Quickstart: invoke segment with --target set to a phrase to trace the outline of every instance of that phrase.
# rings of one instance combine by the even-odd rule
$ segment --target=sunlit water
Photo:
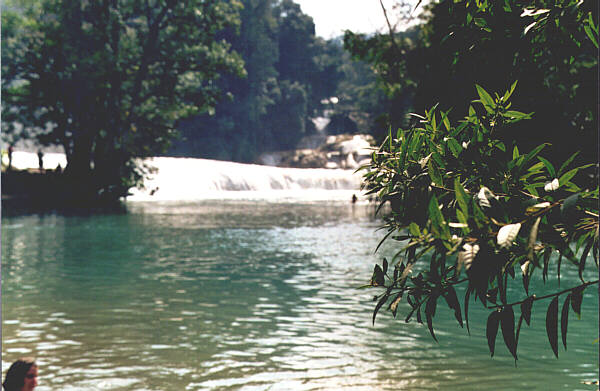
[[[485,336],[486,311],[471,303],[471,336],[457,325],[450,312],[441,305],[434,320],[439,343],[432,340],[425,326],[394,319],[383,311],[372,326],[373,291],[355,289],[369,279],[374,263],[395,249],[390,245],[372,254],[383,233],[377,232],[371,206],[341,202],[283,202],[230,200],[165,203],[128,202],[129,214],[96,216],[34,215],[2,218],[2,374],[13,360],[24,355],[36,356],[40,364],[39,390],[507,390],[594,390],[598,387],[582,383],[598,379],[598,298],[596,285],[585,291],[582,320],[570,315],[567,351],[560,345],[560,359],[555,358],[547,341],[544,320],[547,302],[534,307],[532,326],[522,328],[517,367],[498,335],[495,358],[490,357]],[[560,287],[576,285],[576,273],[564,272]],[[597,269],[589,268],[587,278],[596,278]]]

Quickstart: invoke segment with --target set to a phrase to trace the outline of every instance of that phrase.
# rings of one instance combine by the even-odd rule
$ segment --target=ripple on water
[[[27,348],[6,348],[6,352],[10,354],[28,354],[32,352],[32,350]]]
[[[316,207],[293,205],[288,208],[247,204],[234,210],[238,223],[224,206],[219,215],[202,206],[186,205],[185,213],[151,210],[147,213],[70,219],[52,229],[21,230],[19,240],[3,241],[2,247],[12,251],[11,274],[3,275],[3,301],[9,309],[3,321],[3,351],[8,359],[25,354],[35,354],[42,364],[40,391],[59,390],[245,390],[349,390],[420,390],[473,391],[483,389],[526,390],[597,390],[597,386],[580,383],[594,377],[597,366],[597,346],[593,344],[597,298],[590,294],[583,300],[587,318],[581,322],[569,319],[569,349],[556,361],[548,344],[543,325],[545,312],[539,309],[541,327],[523,329],[518,369],[498,336],[496,357],[490,359],[485,337],[486,311],[470,312],[472,338],[453,321],[445,322],[441,307],[435,319],[439,345],[431,339],[426,326],[394,320],[382,311],[374,327],[371,322],[372,292],[356,290],[370,274],[373,263],[381,257],[371,255],[376,243],[374,224],[343,215],[341,224],[335,206]],[[58,255],[40,264],[39,251],[53,251]],[[18,277],[25,272],[31,290],[23,291]]]

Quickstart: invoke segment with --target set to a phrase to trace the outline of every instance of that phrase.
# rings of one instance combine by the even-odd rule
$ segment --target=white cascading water
[[[352,170],[330,169],[311,169],[285,168],[202,159],[188,158],[156,157],[145,162],[159,170],[145,181],[145,190],[132,189],[129,201],[184,201],[214,199],[252,199],[303,200],[350,200],[353,194],[359,196],[362,173],[356,173]]]
[[[333,200],[351,200],[353,195],[360,197],[361,172],[356,173],[352,170],[332,169],[312,169],[284,168],[204,159],[188,158],[156,157],[144,161],[158,170],[145,181],[145,189],[131,189],[132,195],[127,198],[128,201],[185,201],[215,199],[238,199],[283,200],[306,200],[310,201]],[[13,167],[21,170],[38,168],[37,153],[16,151],[13,154]],[[45,170],[55,170],[59,164],[63,170],[66,166],[66,155],[59,153],[45,153],[43,161]]]

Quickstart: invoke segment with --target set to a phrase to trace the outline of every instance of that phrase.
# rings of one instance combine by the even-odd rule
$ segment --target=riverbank
[[[109,209],[120,210],[122,206],[120,200],[112,200],[90,191],[91,187],[81,181],[63,174],[62,172],[53,170],[40,170],[36,169],[12,170],[1,171],[2,214],[22,214],[24,211],[37,212],[56,210],[67,210],[74,211],[83,210],[88,211]]]
[[[128,201],[197,201],[211,199],[241,199],[286,201],[295,202],[299,200],[310,201],[320,200],[329,201],[338,200],[350,202],[354,199],[362,200],[360,190],[362,174],[351,169],[313,168],[296,168],[240,163],[195,158],[155,157],[139,162],[152,168],[150,175],[144,180],[144,189],[130,188],[127,199],[99,190],[93,176],[85,179],[75,178],[65,174],[62,169],[66,164],[62,154],[44,154],[43,169],[37,169],[38,159],[35,153],[14,151],[11,170],[2,170],[2,197],[4,213],[17,210],[19,214],[30,212],[43,212],[54,209],[87,213],[89,209],[105,211],[124,210]],[[358,154],[354,158],[354,149],[348,147],[348,156],[355,159],[362,155]]]

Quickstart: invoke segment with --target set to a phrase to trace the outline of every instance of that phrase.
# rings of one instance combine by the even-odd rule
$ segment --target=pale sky
[[[342,35],[344,30],[349,29],[355,32],[364,33],[369,33],[377,31],[387,31],[387,27],[380,4],[379,0],[294,0],[301,8],[304,13],[310,15],[315,23],[316,35],[327,39]],[[384,0],[383,2],[388,12],[388,16],[391,22],[395,24],[394,14],[392,7],[394,0]],[[417,4],[416,0],[411,2]],[[399,26],[398,30],[403,30]]]

